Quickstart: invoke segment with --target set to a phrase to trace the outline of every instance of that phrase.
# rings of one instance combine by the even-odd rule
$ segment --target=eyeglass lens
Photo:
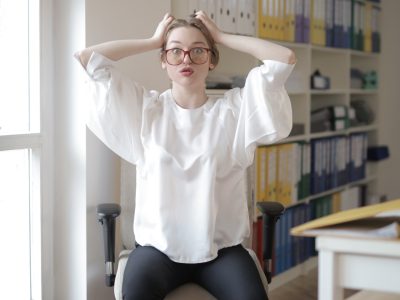
[[[181,64],[184,60],[184,56],[188,55],[193,64],[205,64],[208,58],[208,49],[204,48],[201,48],[197,47],[198,48],[193,48],[187,51],[185,51],[179,48],[175,48],[167,50],[166,53],[166,58],[168,63],[172,65],[177,65]]]

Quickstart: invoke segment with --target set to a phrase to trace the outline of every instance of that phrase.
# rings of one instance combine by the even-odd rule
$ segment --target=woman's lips
[[[192,75],[194,71],[193,70],[192,68],[186,67],[180,70],[180,74],[182,74],[182,75],[187,77]]]

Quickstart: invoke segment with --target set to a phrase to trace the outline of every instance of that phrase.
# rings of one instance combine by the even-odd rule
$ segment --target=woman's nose
[[[184,52],[183,63],[186,64],[191,64],[191,60],[188,52],[186,52],[185,54]]]

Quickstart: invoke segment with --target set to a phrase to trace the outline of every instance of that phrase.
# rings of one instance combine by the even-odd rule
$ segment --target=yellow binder
[[[290,186],[289,175],[290,161],[289,157],[290,153],[290,144],[283,144],[278,146],[278,160],[277,183],[277,201],[281,203],[285,206],[292,204],[290,197]]]
[[[258,3],[258,36],[262,38],[270,38],[271,28],[269,28],[270,17],[269,6],[269,2],[273,0],[259,0]]]
[[[267,163],[267,147],[258,147],[256,150],[256,173],[257,171],[256,178],[257,183],[256,186],[256,201],[265,201],[266,199],[267,170],[266,171]]]
[[[372,3],[366,1],[365,6],[364,26],[365,30],[364,31],[364,51],[367,52],[371,52],[372,50]]]
[[[267,147],[267,175],[266,196],[266,200],[269,201],[276,201],[277,199],[277,150],[277,146],[271,146]]]

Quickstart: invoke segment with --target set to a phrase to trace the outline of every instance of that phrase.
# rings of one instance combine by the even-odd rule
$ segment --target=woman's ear
[[[211,63],[210,62],[209,69],[210,71],[214,69],[215,67],[215,65]]]
[[[162,69],[166,69],[166,64],[163,60],[161,63],[161,65]]]

